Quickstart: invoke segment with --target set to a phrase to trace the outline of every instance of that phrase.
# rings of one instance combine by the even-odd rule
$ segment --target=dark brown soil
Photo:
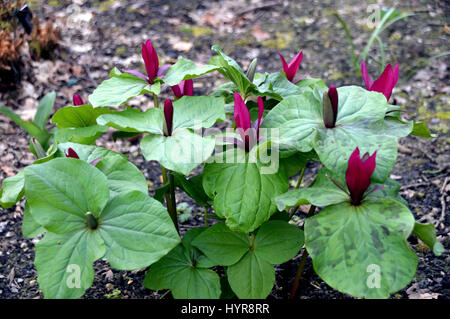
[[[140,47],[144,39],[151,38],[161,59],[172,63],[180,56],[205,64],[212,55],[210,45],[219,44],[245,68],[255,56],[259,58],[258,71],[274,72],[281,69],[277,48],[289,59],[301,49],[305,53],[300,72],[325,79],[328,85],[362,84],[349,65],[350,55],[348,41],[341,26],[332,14],[336,8],[348,25],[359,54],[367,41],[371,32],[366,25],[367,5],[357,1],[230,1],[158,1],[94,1],[79,0],[33,2],[33,12],[43,18],[53,18],[62,30],[62,41],[55,60],[41,60],[32,64],[32,72],[17,90],[0,94],[0,104],[8,106],[26,117],[32,115],[38,99],[51,90],[57,91],[56,108],[68,105],[74,92],[80,93],[84,99],[104,80],[112,67],[141,68]],[[400,81],[393,93],[396,103],[408,111],[405,118],[425,120],[438,137],[430,140],[413,137],[404,138],[400,141],[398,159],[391,176],[403,185],[401,192],[418,221],[434,223],[437,227],[438,238],[446,248],[446,252],[437,258],[421,243],[411,236],[410,244],[420,257],[417,274],[410,285],[391,298],[450,298],[449,261],[449,231],[448,200],[450,195],[449,166],[450,147],[448,130],[450,82],[448,72],[449,60],[447,56],[429,59],[448,49],[448,2],[419,0],[405,3],[396,9],[416,13],[405,21],[397,22],[382,34],[387,62],[400,64]],[[37,275],[33,265],[35,240],[23,239],[21,233],[23,205],[22,200],[19,205],[0,212],[0,298],[42,298],[36,279]],[[145,271],[112,271],[106,262],[99,261],[95,263],[96,274],[93,286],[85,293],[85,298],[170,298],[170,294],[146,289],[141,285]],[[28,137],[21,129],[0,114],[0,179],[13,175],[34,160],[28,149]],[[114,143],[110,132],[99,139],[97,144],[129,155],[131,161],[141,169],[148,181],[153,184],[151,193],[161,185],[158,163],[144,161],[137,143],[121,140]],[[328,287],[314,272],[308,259],[296,298],[351,298]],[[287,298],[299,259],[298,255],[294,260],[277,267],[277,282],[269,298]],[[202,223],[202,212],[183,192],[177,192],[177,203],[187,202],[193,209],[192,217],[181,226],[183,232]],[[224,80],[215,73],[195,81],[195,95],[207,94]],[[130,105],[144,108],[152,101],[144,97],[133,100]],[[305,179],[310,181],[317,170],[317,165],[309,165]],[[375,44],[371,54],[377,60],[381,55]],[[384,0],[383,7],[390,7],[398,2]],[[371,74],[376,75],[378,70],[371,66]]]

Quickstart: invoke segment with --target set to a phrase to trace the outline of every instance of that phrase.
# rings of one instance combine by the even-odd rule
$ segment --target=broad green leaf
[[[31,215],[30,211],[29,206],[26,201],[23,215],[22,226],[22,234],[24,238],[33,238],[44,232],[45,232],[45,230],[41,225],[37,223]]]
[[[176,283],[171,290],[172,294],[175,299],[218,299],[221,293],[220,278],[213,270],[207,269],[189,267],[185,267],[177,273],[172,281]]]
[[[13,176],[6,178],[2,181],[2,187],[0,191],[0,205],[6,209],[11,207],[17,203],[24,195],[24,175],[23,170],[17,174]]]
[[[216,98],[208,96],[184,96],[173,103],[174,110],[173,119],[173,131],[182,128],[193,128],[197,129],[204,128],[208,128],[215,124],[216,120],[226,120],[224,109],[224,100],[221,98]]]
[[[181,241],[171,219],[166,209],[157,201],[138,191],[131,191],[126,193],[121,193],[110,200],[102,212],[100,216],[99,226],[98,230],[106,245],[106,250],[105,257],[114,269],[129,270],[143,268],[148,266],[157,261],[175,247]]]
[[[103,114],[113,113],[114,112],[106,108],[93,108],[92,105],[82,105],[80,106],[68,106],[61,109],[56,112],[53,116],[51,122],[56,124],[58,129],[87,127],[97,125],[96,119]]]
[[[335,185],[327,176],[329,176],[338,181],[341,185],[346,186],[344,176],[337,176],[325,168],[322,168],[318,173],[314,182],[310,187],[291,190],[275,198],[278,210],[282,211],[288,207],[298,206],[310,204],[321,207],[339,203],[349,201],[349,195],[344,191]]]
[[[98,125],[92,125],[92,126],[76,128],[67,128],[56,130],[54,139],[56,143],[61,143],[70,142],[82,144],[91,144],[95,142],[97,138],[107,131],[108,128],[106,126]]]
[[[391,294],[405,287],[412,279],[416,270],[418,259],[414,252],[410,249],[406,240],[414,226],[414,218],[408,208],[394,200],[366,200],[359,206],[353,206],[347,202],[326,207],[316,215],[305,220],[305,239],[306,247],[313,260],[314,271],[329,285],[342,292],[361,298],[386,298]]]
[[[204,65],[200,66],[196,65],[193,61],[186,59],[180,58],[177,62],[168,69],[165,75],[164,79],[164,83],[170,86],[173,86],[178,84],[184,80],[193,79],[203,75],[217,70],[218,68],[217,66],[209,65]]]
[[[241,299],[265,299],[271,291],[275,281],[275,271],[273,266],[268,262],[259,257],[254,251],[248,251],[244,257],[237,263],[227,268],[228,281],[234,293]]]
[[[47,145],[47,142],[50,137],[50,134],[46,131],[39,128],[36,124],[22,120],[16,113],[6,107],[2,106],[0,106],[0,113],[2,113],[8,117],[27,132],[31,137],[35,137],[40,143],[40,144],[44,146]]]
[[[300,88],[304,88],[308,87],[312,89],[318,89],[322,91],[323,92],[327,90],[328,88],[325,83],[322,79],[314,78],[303,78],[294,85],[298,86]]]
[[[429,247],[436,256],[440,256],[445,250],[444,246],[436,239],[436,231],[434,227],[431,223],[424,224],[416,222],[415,223],[413,233]]]
[[[242,257],[249,249],[251,245],[248,234],[240,233],[231,231],[224,223],[219,223],[210,227],[199,235],[193,240],[192,244],[199,249],[210,259],[217,264],[226,266],[236,264]]]
[[[25,177],[25,194],[31,210],[31,214],[36,221],[50,231],[56,233],[67,233],[84,226],[86,212],[91,212],[94,216],[98,217],[109,198],[109,191],[106,176],[93,166],[81,160],[70,158],[58,158],[42,164],[29,166],[24,169]]]
[[[110,193],[110,198],[124,192],[135,190],[139,191],[145,194],[148,194],[148,186],[145,177],[137,167],[119,155],[113,155],[113,153],[104,158],[94,166],[107,176]]]
[[[212,270],[195,267],[193,260],[189,257],[192,255],[187,248],[182,245],[178,245],[177,247],[159,261],[151,266],[147,272],[143,283],[145,287],[155,290],[170,289],[174,298],[191,299],[216,299],[220,297],[221,290],[220,287],[220,277]]]
[[[145,93],[146,92],[152,93],[158,95],[160,92],[160,82],[151,85],[145,80],[128,73],[123,73],[116,68],[114,68],[110,73],[111,78],[102,82],[89,97],[89,100],[93,107],[117,107],[134,97]]]
[[[150,135],[145,136],[141,141],[140,145],[143,154],[146,160],[155,160],[168,169],[180,173],[187,176],[191,171],[209,158],[213,151],[215,146],[215,141],[213,136],[202,137],[192,132],[188,129],[178,129],[173,132],[172,136]]]
[[[43,292],[45,298],[57,299],[77,298],[83,295],[85,291],[93,284],[94,275],[93,262],[102,257],[105,252],[105,247],[102,240],[97,232],[90,231],[86,229],[78,229],[69,233],[61,234],[47,233],[44,238],[36,244],[35,266],[38,274],[39,289]]]
[[[306,92],[299,96],[291,96],[286,98],[270,111],[264,120],[263,126],[269,128],[278,128],[280,149],[282,154],[291,154],[297,151],[306,152],[314,149],[325,166],[335,172],[345,172],[348,159],[358,145],[362,153],[377,151],[377,166],[372,177],[373,181],[382,182],[388,177],[396,158],[398,133],[397,129],[388,129],[394,123],[386,123],[384,118],[389,105],[383,95],[376,92],[370,92],[356,86],[338,87],[339,101],[336,128],[328,129],[323,125],[322,102],[312,92]]]
[[[53,108],[56,96],[56,94],[53,90],[52,92],[47,93],[40,101],[34,120],[34,122],[41,130],[45,130],[45,126]]]
[[[263,174],[262,171],[263,166],[257,163],[246,162],[226,163],[217,163],[206,164],[203,173],[203,184],[205,191],[210,197],[214,199],[214,207],[216,214],[220,217],[225,217],[227,226],[233,231],[250,232],[257,228],[270,218],[271,215],[276,212],[276,206],[273,199],[288,190],[288,181],[283,170],[280,169],[277,173],[271,174]]]
[[[117,112],[110,114],[104,114],[97,118],[97,122],[98,124],[112,127],[124,132],[144,132],[158,134],[163,134],[164,116],[163,110],[159,108],[151,108],[143,112],[137,109],[127,108],[125,111]]]
[[[235,60],[224,54],[219,46],[216,45],[211,48],[219,55],[210,58],[209,64],[221,67],[218,70],[221,74],[231,81],[234,82],[239,89],[241,94],[247,94],[251,90],[255,88],[255,85],[249,80]]]
[[[292,95],[299,95],[306,91],[312,91],[312,89],[308,87],[300,87],[289,81],[284,74],[277,72],[278,73],[267,74],[264,80],[257,88],[260,95],[265,96],[269,96],[275,99],[280,100]]]
[[[257,256],[272,264],[280,264],[288,261],[295,256],[302,247],[304,243],[304,234],[301,229],[284,221],[277,220],[275,221],[270,221],[261,226],[255,237],[254,246],[254,251]]]

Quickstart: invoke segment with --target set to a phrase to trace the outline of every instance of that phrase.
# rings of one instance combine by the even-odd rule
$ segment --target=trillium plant
[[[37,160],[16,175],[3,180],[0,201],[3,208],[10,208],[25,196],[22,231],[25,238],[38,238],[34,263],[40,288],[46,298],[79,298],[92,285],[94,278],[93,262],[104,259],[114,270],[146,270],[144,287],[155,290],[169,290],[174,298],[267,298],[276,282],[275,265],[288,262],[301,253],[297,275],[293,274],[291,296],[295,295],[304,261],[311,257],[315,272],[330,286],[339,291],[360,298],[386,298],[408,285],[416,272],[418,258],[406,241],[412,233],[422,240],[437,256],[444,252],[432,225],[417,223],[406,202],[399,194],[400,185],[389,177],[397,155],[398,139],[410,134],[427,138],[433,138],[424,123],[404,121],[402,109],[388,102],[399,77],[399,65],[388,65],[378,79],[372,81],[363,60],[361,68],[365,86],[328,86],[324,80],[297,74],[304,53],[298,53],[288,65],[281,53],[280,73],[256,73],[257,60],[252,61],[246,72],[217,46],[212,47],[214,54],[207,65],[198,65],[182,57],[173,65],[161,65],[153,44],[148,40],[142,46],[142,56],[146,71],[113,69],[107,79],[97,87],[89,97],[73,96],[73,104],[59,109],[51,118],[54,128],[47,132],[45,125],[53,107],[54,92],[43,98],[34,122],[26,122],[3,106],[0,110],[26,129],[30,136],[30,148]],[[145,160],[160,163],[163,184],[151,198],[145,176],[123,155],[95,145],[96,140],[112,127],[115,138],[137,138]],[[177,188],[191,198],[204,212],[204,225],[180,233],[175,192]],[[228,80],[207,96],[194,96],[195,79],[212,71]],[[151,104],[144,110],[127,106],[127,101],[139,95],[149,95]],[[307,165],[321,168],[311,184],[302,181]],[[161,100],[163,89],[172,98]],[[296,181],[290,189],[289,179],[296,177]]]

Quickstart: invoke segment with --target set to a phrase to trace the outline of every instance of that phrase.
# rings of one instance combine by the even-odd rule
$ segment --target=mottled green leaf
[[[415,273],[418,260],[414,252],[410,249],[406,240],[414,226],[414,218],[408,208],[394,200],[366,200],[359,206],[353,206],[347,202],[328,206],[314,216],[306,219],[305,226],[305,239],[306,247],[313,260],[314,271],[329,285],[342,292],[361,298],[385,298],[409,284]]]

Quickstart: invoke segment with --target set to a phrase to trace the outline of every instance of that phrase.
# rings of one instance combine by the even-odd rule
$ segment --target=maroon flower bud
[[[334,86],[330,86],[330,87],[327,93],[323,95],[323,118],[324,124],[326,128],[334,128],[336,123],[338,108],[338,94],[336,89]]]
[[[376,166],[376,150],[370,157],[368,153],[364,154],[362,158],[360,158],[360,152],[358,146],[350,157],[348,161],[348,167],[346,173],[346,180],[347,186],[349,190],[351,198],[351,203],[356,206],[360,204],[363,198],[365,191],[369,188],[370,184],[370,178],[374,171]]]
[[[74,94],[73,97],[73,105],[77,106],[84,105],[84,103],[80,95],[78,94]]]
[[[157,77],[158,76],[159,66],[159,61],[158,56],[152,44],[151,40],[147,40],[142,46],[142,56],[144,61],[149,83],[153,83],[153,79]]]
[[[164,114],[165,120],[164,135],[167,136],[171,136],[172,132],[173,114],[173,105],[171,100],[167,98],[164,104]]]

